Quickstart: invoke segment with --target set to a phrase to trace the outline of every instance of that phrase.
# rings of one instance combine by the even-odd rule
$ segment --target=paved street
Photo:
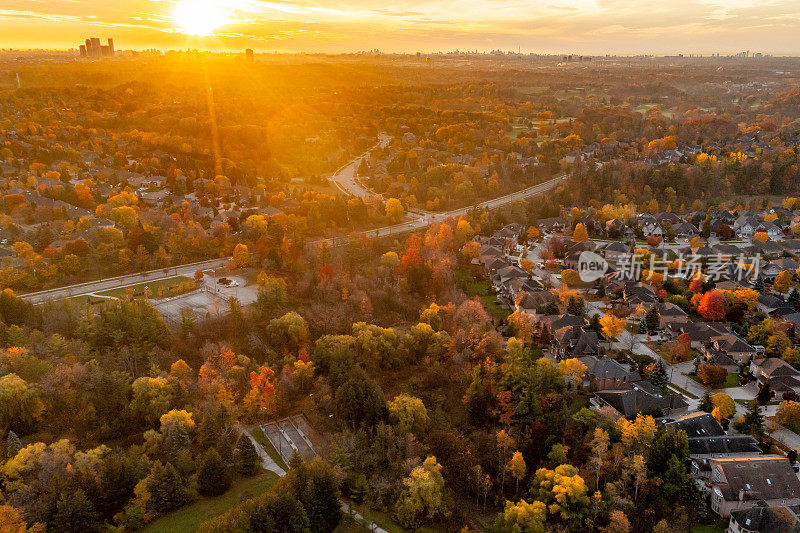
[[[79,296],[121,287],[178,276],[193,277],[197,270],[203,270],[225,266],[230,259],[226,257],[144,272],[110,278],[42,291],[20,295],[20,297],[34,304],[40,304],[44,302]]]
[[[193,276],[196,270],[222,267],[232,258],[226,257],[122,276],[110,278],[20,295],[20,297],[35,304],[78,296],[148,281],[154,281],[176,276]],[[553,189],[565,180],[565,175],[516,192],[471,206],[461,208],[442,213],[431,213],[418,210],[410,214],[412,221],[365,231],[364,235],[375,238],[396,235],[411,231],[419,230],[452,217],[462,216],[472,209],[477,208],[497,209],[509,205],[516,199],[527,198],[543,194]],[[360,158],[337,171],[334,181],[349,194],[360,196],[374,194],[356,182],[353,176]],[[306,244],[310,249],[322,243],[326,243],[333,248],[349,243],[350,237],[344,236],[334,238],[313,240]],[[378,145],[388,141],[386,136],[382,136]]]

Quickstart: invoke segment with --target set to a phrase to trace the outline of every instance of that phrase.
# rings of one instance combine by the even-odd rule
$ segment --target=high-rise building
[[[91,48],[92,52],[91,56],[98,58],[102,56],[102,49],[99,38],[90,38]]]
[[[247,61],[254,61],[254,52],[253,50],[248,48],[245,52]]]
[[[102,45],[100,38],[90,38],[85,40],[85,45],[80,45],[80,52],[82,57],[96,58],[107,57],[113,57],[115,53],[113,39],[109,38],[108,41],[108,45]]]

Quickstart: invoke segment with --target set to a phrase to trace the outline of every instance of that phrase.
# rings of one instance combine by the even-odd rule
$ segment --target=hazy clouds
[[[368,0],[300,1],[223,0],[219,3],[230,8],[233,23],[222,28],[218,36],[201,41],[191,40],[176,32],[170,17],[172,0],[5,0],[0,11],[0,47],[74,47],[88,35],[115,37],[119,48],[200,46],[205,48],[240,49],[248,46],[263,50],[347,51],[377,48],[388,51],[484,50],[496,48],[543,52],[612,53],[732,52],[746,49],[779,54],[800,54],[800,0],[714,2],[698,0],[593,0],[529,2],[494,0],[389,1],[378,4]]]

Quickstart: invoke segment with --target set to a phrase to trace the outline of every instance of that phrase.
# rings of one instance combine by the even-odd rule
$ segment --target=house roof
[[[680,409],[689,406],[682,398],[672,394],[663,394],[653,391],[654,387],[646,381],[642,381],[634,383],[627,383],[617,390],[607,390],[599,391],[595,394],[627,418],[633,416],[638,412],[653,409]]]
[[[730,333],[729,334],[721,335],[713,337],[709,340],[713,343],[717,343],[719,349],[727,353],[736,352],[750,352],[755,353],[755,349],[743,339],[737,335]]]
[[[567,326],[582,326],[585,322],[584,318],[580,316],[568,314],[564,314],[560,315],[547,317],[550,324],[551,330],[555,331]]]
[[[617,361],[608,357],[603,357],[586,356],[577,359],[587,367],[586,373],[600,379],[605,379],[609,378],[616,379],[622,379],[626,377],[633,382],[633,378],[640,379],[638,373],[633,373],[628,370]]]
[[[737,524],[740,530],[756,533],[800,533],[800,506],[781,506],[775,507],[757,506],[731,511],[731,520]]]
[[[688,439],[690,454],[695,455],[726,454],[741,454],[748,453],[759,454],[763,452],[758,445],[758,441],[751,435],[734,435],[710,436],[694,437]]]
[[[726,501],[741,500],[745,501],[760,500],[770,500],[788,498],[800,498],[800,481],[791,466],[788,458],[771,455],[740,458],[715,458],[709,460],[712,472],[720,470],[725,479],[717,483],[712,481],[712,485],[719,490]]]
[[[716,419],[710,413],[698,412],[687,414],[676,419],[674,421],[665,423],[665,427],[673,429],[675,432],[683,430],[689,438],[717,436],[722,436],[726,433]]]
[[[761,373],[766,377],[771,379],[778,376],[783,376],[800,377],[800,373],[788,363],[782,359],[777,357],[770,357],[755,361],[755,365],[760,368]]]

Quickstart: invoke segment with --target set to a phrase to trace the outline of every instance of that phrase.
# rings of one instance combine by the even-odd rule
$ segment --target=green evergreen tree
[[[648,331],[653,332],[658,330],[660,322],[660,315],[658,310],[657,305],[652,305],[650,309],[647,313],[645,317],[646,324]]]
[[[230,488],[232,481],[229,468],[223,461],[216,449],[211,448],[203,454],[198,471],[198,476],[197,480],[199,493],[208,496],[215,496],[224,493]]]
[[[649,381],[654,385],[658,387],[662,387],[666,386],[669,381],[669,377],[667,372],[666,365],[663,359],[658,359],[654,364],[654,368],[649,377]]]
[[[703,396],[698,406],[698,410],[703,411],[709,413],[713,410],[713,404],[711,400],[710,395],[708,391],[706,391]]]
[[[9,430],[6,438],[5,449],[5,455],[8,459],[15,457],[18,452],[22,449],[22,445],[20,439],[14,431]]]
[[[249,437],[243,433],[238,440],[234,453],[236,469],[239,474],[243,476],[248,477],[255,475],[260,469],[260,459]]]
[[[578,297],[574,297],[570,296],[567,307],[567,313],[572,315],[581,316],[585,315],[585,305],[583,299]]]
[[[57,500],[55,512],[48,524],[48,530],[57,533],[71,533],[100,531],[100,523],[93,504],[81,488],[74,491],[62,492]]]
[[[748,428],[748,432],[752,435],[758,437],[764,434],[764,419],[761,413],[761,405],[757,399],[753,399],[748,404],[747,412],[745,416],[745,424]]]
[[[250,530],[256,533],[311,533],[311,523],[302,504],[290,491],[283,490],[270,491],[251,514],[249,522]]]
[[[128,457],[112,455],[105,459],[101,467],[100,476],[100,496],[99,509],[105,517],[110,518],[122,509],[134,495],[134,489],[140,478],[136,467]]]
[[[148,504],[150,508],[159,513],[165,513],[183,506],[190,501],[190,495],[186,488],[185,483],[176,469],[171,463],[162,464],[158,462],[153,465],[147,480],[146,484],[150,497]]]

